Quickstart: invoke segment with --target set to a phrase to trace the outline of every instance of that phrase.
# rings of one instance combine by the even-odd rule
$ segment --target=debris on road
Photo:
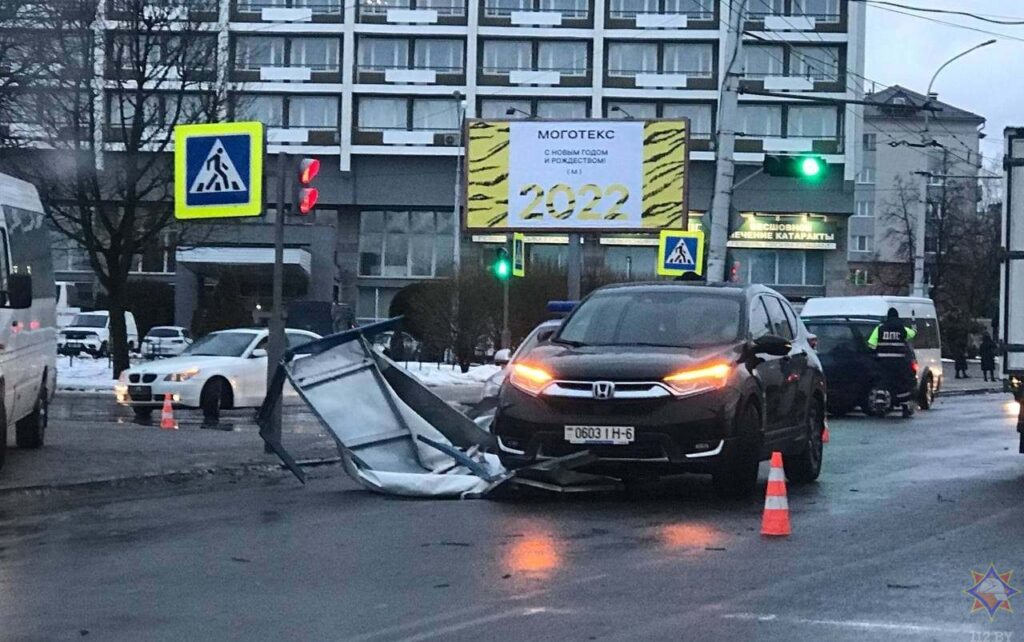
[[[559,492],[617,488],[619,480],[578,472],[574,469],[592,462],[594,458],[586,452],[549,460],[515,471],[505,470],[494,453],[496,438],[450,406],[397,364],[373,349],[367,338],[398,326],[400,317],[323,338],[301,346],[301,355],[289,350],[277,370],[257,418],[261,436],[300,481],[305,481],[303,472],[280,442],[269,436],[269,416],[275,404],[280,400],[283,384],[288,380],[335,439],[346,472],[363,487],[382,493],[418,497],[481,497],[508,482]]]

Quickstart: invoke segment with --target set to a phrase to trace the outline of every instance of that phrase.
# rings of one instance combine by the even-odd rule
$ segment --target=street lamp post
[[[924,282],[925,262],[925,250],[928,192],[929,178],[925,177],[924,193],[925,197],[918,214],[914,243],[914,277],[912,294],[919,297],[926,296],[926,290]],[[995,38],[972,47],[954,56],[942,64],[933,75],[927,87],[924,118],[924,130],[922,134],[922,144],[930,145],[930,124],[931,102],[937,97],[931,92],[937,76],[953,62],[977,50],[995,43]],[[947,168],[943,167],[942,174],[947,173]]]

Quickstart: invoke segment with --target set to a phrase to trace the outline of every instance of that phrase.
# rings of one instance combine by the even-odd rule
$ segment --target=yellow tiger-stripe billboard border
[[[687,219],[689,120],[582,120],[554,121],[532,120],[468,120],[466,126],[466,163],[463,227],[470,231],[509,232],[517,230],[564,232],[595,231],[656,231],[662,229],[686,229]]]

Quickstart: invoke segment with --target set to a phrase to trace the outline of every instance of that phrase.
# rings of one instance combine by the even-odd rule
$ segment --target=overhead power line
[[[967,17],[981,21],[999,25],[1017,26],[1024,25],[1024,18],[1008,16],[1000,16],[980,14],[964,11],[915,6],[882,0],[848,0],[851,2],[860,2],[873,5],[882,5],[919,12],[952,15],[957,15]]]

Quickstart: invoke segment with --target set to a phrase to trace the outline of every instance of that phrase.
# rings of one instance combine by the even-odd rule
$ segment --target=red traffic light
[[[319,193],[316,188],[305,188],[300,190],[298,208],[301,214],[306,215],[315,208],[318,199]]]
[[[320,163],[319,159],[303,158],[300,165],[299,181],[301,185],[306,186],[310,185],[313,180],[318,174],[320,170]]]

